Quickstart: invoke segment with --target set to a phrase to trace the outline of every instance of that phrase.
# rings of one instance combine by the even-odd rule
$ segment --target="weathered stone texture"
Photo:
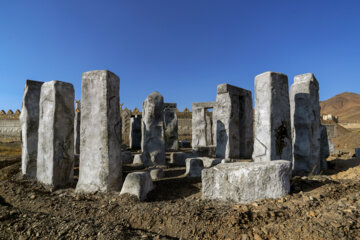
[[[142,120],[141,115],[136,115],[131,117],[130,122],[129,141],[129,147],[132,149],[140,149],[141,147],[141,122]]]
[[[226,163],[220,164],[214,167],[202,170],[202,198],[225,201],[232,201],[238,203],[246,204],[260,199],[271,198],[278,198],[286,196],[290,189],[291,167],[291,162],[286,160],[276,160],[278,161],[255,162],[246,162]]]
[[[58,81],[51,81],[43,84],[41,88],[39,115],[38,142],[37,167],[36,177],[39,182],[56,188],[65,186],[73,182],[74,155],[74,89],[72,84]]]
[[[327,160],[327,159],[330,155],[330,148],[329,141],[332,145],[331,140],[328,139],[328,137],[326,127],[323,125],[321,125],[320,128],[321,135],[320,148],[320,168],[321,170],[325,170],[328,169]]]
[[[291,119],[293,150],[293,172],[297,175],[306,175],[310,173],[316,174],[320,172],[321,166],[320,144],[321,139],[320,118],[319,90],[319,86],[318,82],[313,74],[310,73],[301,75],[295,76],[293,85],[291,87],[290,94]]]
[[[142,142],[141,147],[143,154],[144,165],[165,165],[165,149],[164,132],[163,109],[164,102],[163,97],[160,93],[156,92],[150,94],[143,103],[142,120]]]
[[[43,82],[34,81],[30,80],[26,80],[22,105],[22,109],[20,117],[21,128],[22,134],[22,174],[28,177],[32,178],[36,177],[37,164],[38,142],[39,113],[39,109],[41,88]]]
[[[252,129],[253,122],[252,99],[251,92],[247,90],[227,84],[220,84],[217,89],[216,105],[213,112],[214,123],[216,138],[215,136],[216,154],[217,157],[239,159],[251,158],[253,146],[253,127]]]
[[[201,173],[204,168],[203,162],[201,159],[197,158],[187,158],[186,161],[186,169],[185,176],[190,177],[201,177]]]
[[[79,111],[75,111],[74,126],[74,153],[77,155],[81,154],[80,153],[80,134],[81,116],[81,112]]]
[[[197,147],[201,147],[210,146],[214,144],[213,140],[214,138],[214,134],[213,123],[212,118],[208,115],[210,115],[207,111],[207,109],[211,109],[215,107],[216,103],[217,102],[206,102],[202,103],[193,103],[192,106],[192,146],[193,148]]]
[[[130,194],[136,196],[140,201],[144,201],[146,199],[147,195],[154,187],[151,177],[149,172],[132,172],[134,173],[129,173],[126,177],[124,184],[121,190],[120,194]]]
[[[167,150],[176,151],[179,149],[178,134],[178,120],[176,110],[177,110],[176,105],[177,107],[176,103],[164,103],[164,107],[163,111],[164,117],[165,137],[165,149]]]
[[[129,109],[125,108],[126,109],[121,110],[121,127],[122,143],[128,146],[130,145],[130,138],[129,140],[130,132],[130,126],[131,112]]]
[[[254,132],[255,136],[254,145],[254,151],[252,157],[255,162],[262,161],[283,160],[287,160],[291,161],[292,157],[291,125],[290,122],[290,111],[288,85],[288,79],[286,75],[280,73],[270,72],[266,72],[255,77],[255,111]]]
[[[90,71],[83,74],[82,83],[81,116],[81,146],[79,174],[79,180],[75,191],[82,192],[111,191],[118,191],[121,189],[122,181],[121,141],[120,136],[120,115],[119,94],[120,78],[111,72],[104,70]]]

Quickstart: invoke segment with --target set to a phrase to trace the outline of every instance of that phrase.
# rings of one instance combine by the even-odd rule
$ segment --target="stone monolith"
[[[291,161],[292,157],[291,127],[290,120],[290,111],[288,85],[288,79],[285,74],[272,72],[266,72],[255,77],[255,109],[254,132],[255,137],[254,142],[254,151],[252,157],[255,162],[264,161],[281,160],[287,160]]]
[[[165,137],[165,149],[167,150],[176,151],[179,149],[178,134],[178,120],[176,112],[177,108],[177,104],[175,103],[164,103],[164,107],[163,111],[164,117]]]
[[[129,141],[129,147],[132,149],[140,149],[141,147],[141,123],[142,119],[141,115],[136,115],[131,117],[130,122]]]
[[[251,93],[250,91],[227,84],[222,84],[217,87],[216,105],[213,112],[214,125],[215,129],[216,156],[222,158],[243,159],[247,159],[251,158],[253,146],[253,127],[252,129],[253,122],[252,99]]]
[[[67,186],[73,182],[74,162],[74,89],[72,84],[59,81],[51,81],[43,84],[41,88],[39,116],[38,143],[37,168],[36,178],[40,182],[44,184],[55,188]]]
[[[120,113],[119,94],[120,80],[118,76],[111,72],[106,70],[100,70],[96,71],[91,71],[83,73],[82,80],[81,119],[80,152],[79,180],[76,187],[76,192],[117,191],[121,190],[122,182],[121,140],[120,137]]]
[[[39,111],[40,95],[43,82],[34,81],[30,80],[26,80],[22,105],[22,110],[20,115],[20,119],[22,135],[22,174],[28,177],[32,178],[36,177],[37,164],[38,142]]]
[[[163,108],[164,102],[163,97],[159,92],[155,92],[150,94],[143,103],[142,122],[142,132],[141,147],[143,156],[143,160],[145,165],[165,165],[165,148],[164,129],[163,112]]]
[[[213,140],[214,136],[213,135],[213,123],[212,118],[209,117],[210,113],[206,111],[209,109],[213,109],[215,107],[216,103],[217,102],[202,102],[198,103],[192,103],[192,146],[193,148],[200,147],[205,147],[214,145]]]
[[[80,101],[76,101],[75,115],[74,122],[74,153],[77,155],[81,154],[80,153],[80,134],[81,116],[80,105]]]

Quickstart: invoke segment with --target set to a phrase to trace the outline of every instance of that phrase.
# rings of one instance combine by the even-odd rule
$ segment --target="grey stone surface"
[[[143,154],[144,165],[165,165],[165,149],[164,132],[163,109],[164,102],[163,97],[159,92],[155,92],[150,94],[143,103],[142,122],[142,142],[141,147]]]
[[[162,168],[151,168],[148,170],[150,174],[152,180],[158,180],[164,177],[164,172]]]
[[[330,150],[329,141],[332,142],[328,138],[326,127],[324,125],[320,125],[320,131],[321,135],[320,140],[320,154],[319,152],[320,158],[320,170],[324,170],[328,169],[327,159],[330,155]]]
[[[136,154],[134,155],[133,164],[144,164],[143,155],[141,154]]]
[[[335,153],[335,147],[331,139],[329,138],[328,137],[328,141],[329,151],[330,155],[334,155]]]
[[[134,172],[128,174],[125,179],[124,184],[121,190],[120,194],[130,194],[136,196],[140,201],[144,201],[146,199],[147,195],[150,191],[154,189],[154,186],[149,172]]]
[[[37,162],[38,144],[38,138],[39,116],[39,108],[41,87],[43,82],[34,81],[30,80],[26,80],[26,81],[22,103],[22,110],[20,115],[20,119],[22,135],[22,174],[28,177],[32,178],[36,177]]]
[[[72,84],[59,81],[51,81],[43,84],[41,88],[39,115],[38,142],[37,167],[36,177],[38,181],[46,185],[56,188],[67,186],[73,182],[74,154],[74,89]]]
[[[321,167],[320,144],[321,139],[320,118],[319,89],[319,85],[314,75],[310,73],[306,74],[300,75],[294,77],[294,82],[290,89],[290,96],[291,118],[293,153],[293,174],[298,175],[307,175],[310,173],[319,174]],[[327,129],[324,127],[325,133]]]
[[[99,70],[97,71],[91,71],[83,73],[82,80],[81,119],[81,133],[80,137],[81,141],[80,155],[79,178],[76,188],[76,192],[117,191],[121,190],[122,180],[121,142],[120,135],[120,115],[119,94],[120,78],[111,72],[106,70]]]
[[[355,153],[356,157],[360,162],[360,148],[355,148]]]
[[[129,164],[133,163],[133,159],[131,151],[122,151],[121,154],[121,159],[123,164]]]
[[[169,151],[176,151],[179,149],[178,134],[178,120],[176,112],[177,108],[177,104],[175,103],[164,103],[163,112],[164,119],[165,135],[165,149]]]
[[[215,136],[216,156],[223,158],[246,159],[251,158],[253,147],[253,119],[252,100],[252,96],[250,91],[227,84],[219,84],[217,90],[216,105],[213,112],[213,118],[216,137]]]
[[[280,73],[270,72],[266,72],[255,77],[255,110],[254,133],[255,137],[254,142],[254,149],[252,157],[255,162],[264,161],[281,160],[287,160],[291,161],[292,157],[291,125],[290,122],[290,111],[288,85],[288,79],[286,75]]]
[[[200,157],[196,159],[200,159],[204,162],[203,163],[204,168],[209,168],[217,165],[221,163],[222,161],[222,159],[218,158],[201,157]]]
[[[189,154],[182,152],[174,152],[170,154],[170,163],[178,166],[185,166],[186,164],[185,160],[190,157],[191,157],[190,154]]]
[[[255,162],[241,162],[220,164],[214,167],[202,170],[202,198],[215,200],[228,201],[245,204],[261,199],[270,198],[280,198],[286,196],[290,189],[291,167],[291,161],[285,160],[276,160],[278,161]]]
[[[199,146],[197,147],[193,147],[192,154],[197,157],[215,157],[216,155],[216,146]]]
[[[192,147],[194,148],[199,147],[203,147],[213,145],[214,133],[213,121],[212,120],[207,112],[207,109],[212,109],[216,106],[216,102],[204,102],[202,103],[192,103]]]
[[[81,154],[80,153],[80,133],[81,117],[81,113],[77,108],[75,112],[74,125],[74,153],[77,155]]]
[[[140,149],[141,147],[141,124],[142,120],[141,115],[134,115],[136,116],[132,116],[130,120],[129,141],[129,147],[132,149]]]
[[[203,168],[204,170],[204,165],[202,159],[198,158],[187,158],[186,161],[186,169],[185,176],[190,177],[201,177],[201,174]]]

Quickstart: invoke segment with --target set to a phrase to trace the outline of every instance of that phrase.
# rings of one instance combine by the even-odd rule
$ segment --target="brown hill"
[[[360,94],[353,93],[349,92],[346,92],[339,94],[325,101],[320,102],[321,108],[321,113],[322,115],[327,114],[331,114],[339,117],[339,122],[349,121],[360,120]]]

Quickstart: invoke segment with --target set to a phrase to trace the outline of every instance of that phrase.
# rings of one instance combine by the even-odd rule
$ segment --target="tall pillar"
[[[81,109],[80,105],[80,101],[76,101],[75,117],[74,120],[74,153],[77,155],[81,154],[80,153],[80,133],[81,117],[81,113],[80,109]]]
[[[136,116],[132,116],[130,120],[130,132],[129,136],[130,148],[133,149],[140,149],[141,147],[141,126],[142,116],[140,115],[134,115]]]
[[[165,149],[168,150],[175,150],[175,151],[179,149],[178,136],[178,121],[176,111],[177,107],[177,103],[164,103],[164,108],[163,112],[164,116],[165,138]]]
[[[292,157],[291,127],[290,120],[290,111],[288,85],[288,79],[285,74],[272,72],[266,72],[255,77],[255,111],[254,132],[255,136],[254,143],[254,151],[252,157],[255,162],[263,161],[282,160],[287,160],[291,161]]]
[[[79,180],[76,187],[76,192],[119,191],[122,185],[122,170],[120,128],[120,113],[119,94],[120,80],[118,76],[111,72],[106,70],[100,70],[96,71],[91,71],[83,73],[82,80],[81,119],[80,150]]]
[[[56,188],[66,186],[73,182],[74,160],[74,89],[72,84],[59,81],[51,81],[43,84],[41,88],[40,105],[40,111],[38,137],[37,173],[36,176],[37,180],[42,183]]]
[[[22,105],[22,110],[20,116],[21,127],[22,135],[22,174],[28,177],[32,178],[36,177],[37,164],[38,142],[39,113],[39,108],[41,88],[43,82],[34,81],[30,80],[26,80]]]

